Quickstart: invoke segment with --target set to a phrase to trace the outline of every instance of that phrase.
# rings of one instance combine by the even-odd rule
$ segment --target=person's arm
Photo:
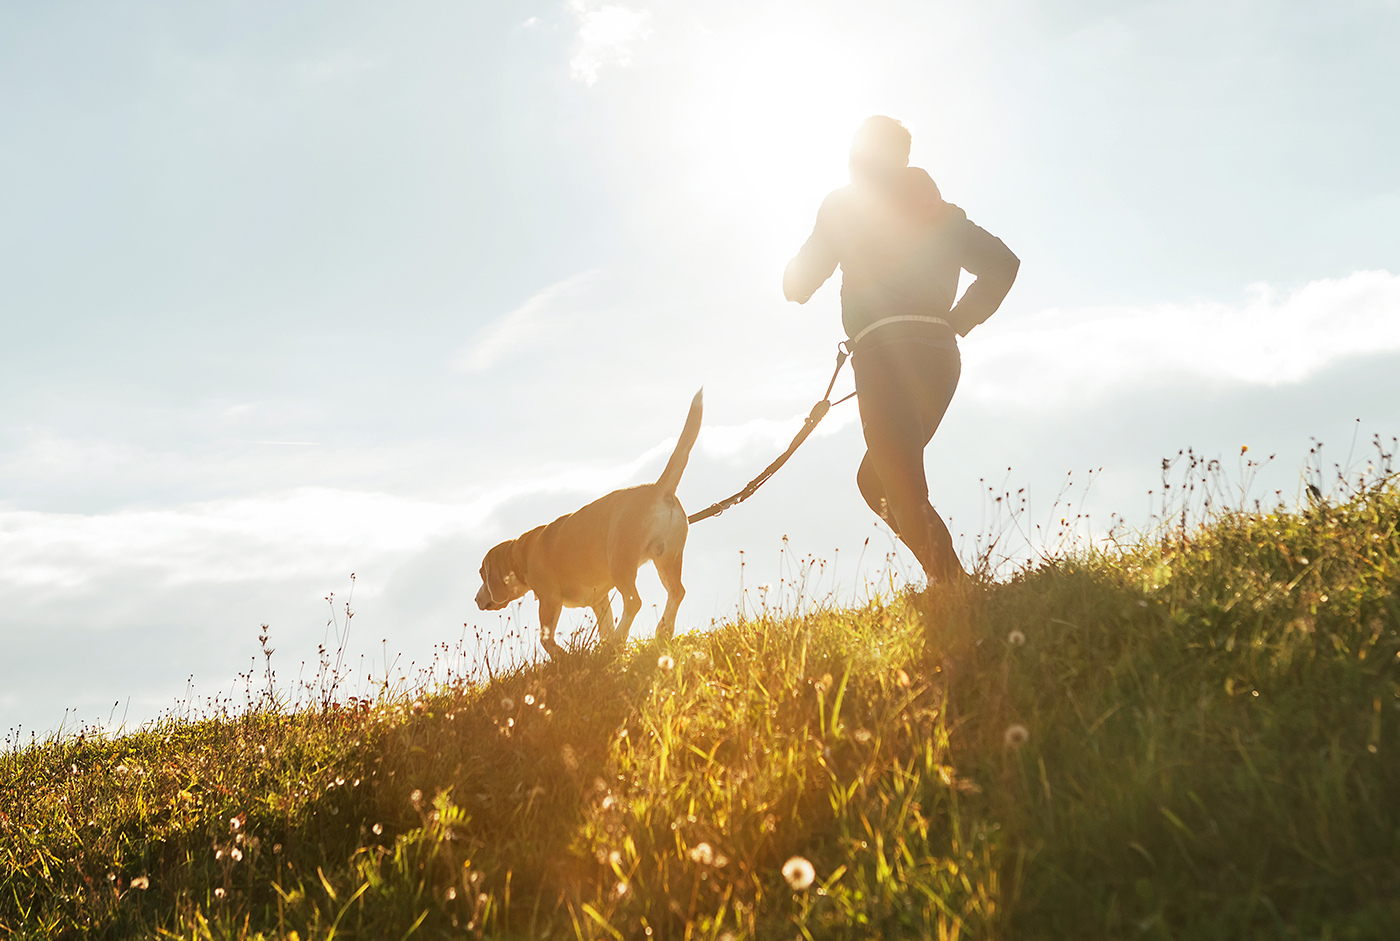
[[[1002,241],[969,221],[965,221],[961,266],[977,277],[950,312],[948,320],[959,336],[966,336],[969,331],[989,318],[998,308],[1013,284],[1019,269],[1019,260]]]
[[[799,252],[786,266],[783,277],[783,291],[787,300],[803,304],[834,272],[839,260],[836,249],[829,235],[831,210],[829,198],[819,210],[813,232]]]

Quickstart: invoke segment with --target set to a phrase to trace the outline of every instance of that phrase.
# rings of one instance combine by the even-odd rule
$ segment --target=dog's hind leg
[[[656,630],[656,637],[663,641],[669,641],[673,635],[678,608],[685,595],[685,590],[681,581],[682,563],[682,554],[678,552],[655,559],[655,566],[661,581],[667,592],[667,603]]]
[[[541,598],[539,605],[540,627],[540,637],[541,643],[551,658],[555,660],[561,660],[566,652],[555,640],[555,632],[562,610],[562,602],[556,599],[548,598]]]
[[[600,644],[607,644],[611,642],[614,632],[615,623],[609,594],[605,593],[603,598],[591,607],[596,617]]]
[[[636,575],[635,567],[632,571],[623,573],[617,572],[613,573],[617,587],[623,599],[623,609],[622,618],[613,637],[613,643],[620,647],[626,644],[632,623],[642,607],[642,602],[636,587]]]

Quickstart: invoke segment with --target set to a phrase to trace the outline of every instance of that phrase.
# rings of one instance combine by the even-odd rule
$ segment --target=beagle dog
[[[685,592],[681,581],[682,555],[688,531],[687,515],[674,494],[700,430],[703,389],[695,395],[678,442],[657,482],[614,491],[575,511],[496,546],[487,552],[479,571],[483,583],[475,598],[480,610],[499,610],[532,590],[539,603],[541,643],[552,658],[559,659],[564,652],[553,636],[563,607],[590,607],[595,612],[601,642],[623,645],[642,603],[635,584],[638,567],[652,560],[667,592],[667,604],[657,627],[657,637],[668,641],[672,635],[677,611]],[[623,597],[623,617],[615,629],[609,594],[616,587]]]

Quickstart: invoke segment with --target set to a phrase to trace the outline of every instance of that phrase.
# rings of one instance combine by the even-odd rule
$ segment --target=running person
[[[831,192],[821,204],[813,233],[784,271],[783,288],[788,300],[804,304],[840,265],[842,272],[842,319],[851,352],[866,451],[856,477],[863,499],[914,553],[931,583],[965,578],[947,527],[929,501],[923,453],[948,407],[961,373],[957,339],[994,314],[1015,280],[1020,261],[1000,240],[969,221],[962,209],[943,200],[937,186],[924,170],[908,166],[911,135],[897,120],[877,115],[866,120],[855,134],[850,154],[851,185]],[[977,276],[954,307],[961,268]]]

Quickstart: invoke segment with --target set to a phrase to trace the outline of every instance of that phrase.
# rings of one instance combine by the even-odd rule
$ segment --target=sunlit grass
[[[126,735],[72,734],[13,748],[0,757],[0,931],[11,937],[402,937],[703,938],[846,937],[1083,938],[1400,937],[1400,534],[1400,492],[1386,480],[1291,510],[1211,508],[1200,527],[1168,514],[1154,533],[1064,553],[972,589],[897,595],[843,611],[805,602],[796,614],[768,609],[660,647],[646,642],[615,656],[581,649],[566,664],[521,664],[491,678],[394,690],[347,705],[328,699],[294,710],[271,699],[206,719],[174,717]]]

